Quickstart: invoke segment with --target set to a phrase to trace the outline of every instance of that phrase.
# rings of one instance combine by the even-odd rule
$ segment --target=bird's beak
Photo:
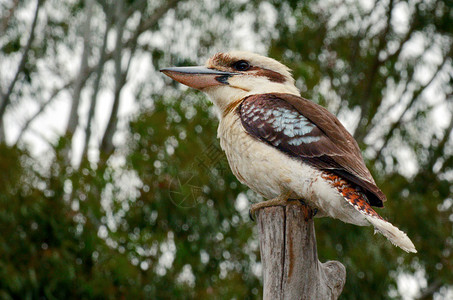
[[[166,68],[159,70],[166,75],[179,82],[190,87],[201,90],[208,87],[224,84],[228,84],[228,78],[239,73],[226,72],[208,68],[201,66],[194,67],[174,67]]]

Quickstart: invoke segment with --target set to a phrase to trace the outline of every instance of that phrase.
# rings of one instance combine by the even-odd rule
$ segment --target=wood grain
[[[313,217],[311,209],[297,201],[293,201],[285,207],[274,206],[260,209],[257,214],[257,221],[259,229],[261,258],[263,269],[263,299],[337,299],[341,293],[346,279],[346,269],[340,262],[332,261],[321,263],[318,259]]]

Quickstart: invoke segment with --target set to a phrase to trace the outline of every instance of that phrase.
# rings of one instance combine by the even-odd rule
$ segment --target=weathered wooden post
[[[346,269],[340,262],[332,261],[322,263],[318,260],[316,242],[312,212],[310,208],[295,201],[284,207],[268,207],[260,209],[257,213],[257,221],[259,228],[261,257],[263,269],[264,288],[263,295],[264,300],[295,299],[337,299],[341,293],[346,279]]]

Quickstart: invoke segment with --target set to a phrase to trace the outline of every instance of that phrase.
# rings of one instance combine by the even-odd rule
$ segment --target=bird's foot
[[[305,210],[306,216],[305,214],[305,219],[309,219],[314,217],[318,212],[318,208],[312,208],[302,199],[290,199],[291,192],[285,192],[285,193],[273,199],[266,201],[258,203],[252,204],[249,210],[249,216],[252,221],[256,221],[254,217],[257,211],[262,208],[276,206],[281,206],[286,207],[289,201],[295,201],[301,206],[305,207],[304,212]]]
[[[263,202],[252,204],[249,210],[249,216],[252,221],[256,221],[255,220],[254,216],[256,212],[257,211],[262,208],[274,206],[283,206],[283,207],[287,205],[289,198],[292,193],[292,191],[286,191],[279,196],[270,200],[265,201]]]

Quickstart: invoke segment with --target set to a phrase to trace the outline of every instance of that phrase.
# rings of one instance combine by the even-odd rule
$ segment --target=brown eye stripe
[[[235,71],[232,65],[237,62],[237,58],[234,58],[229,55],[225,53],[217,53],[208,61],[207,66],[209,68],[214,68],[226,71]],[[254,75],[268,78],[271,82],[282,83],[286,82],[286,78],[281,74],[277,72],[267,69],[255,66],[251,66],[246,72],[251,72],[252,70]]]
[[[258,76],[260,76],[267,77],[270,81],[280,83],[284,83],[286,80],[286,78],[282,75],[279,73],[268,69],[256,67],[253,67],[248,70],[258,70],[254,73]]]

